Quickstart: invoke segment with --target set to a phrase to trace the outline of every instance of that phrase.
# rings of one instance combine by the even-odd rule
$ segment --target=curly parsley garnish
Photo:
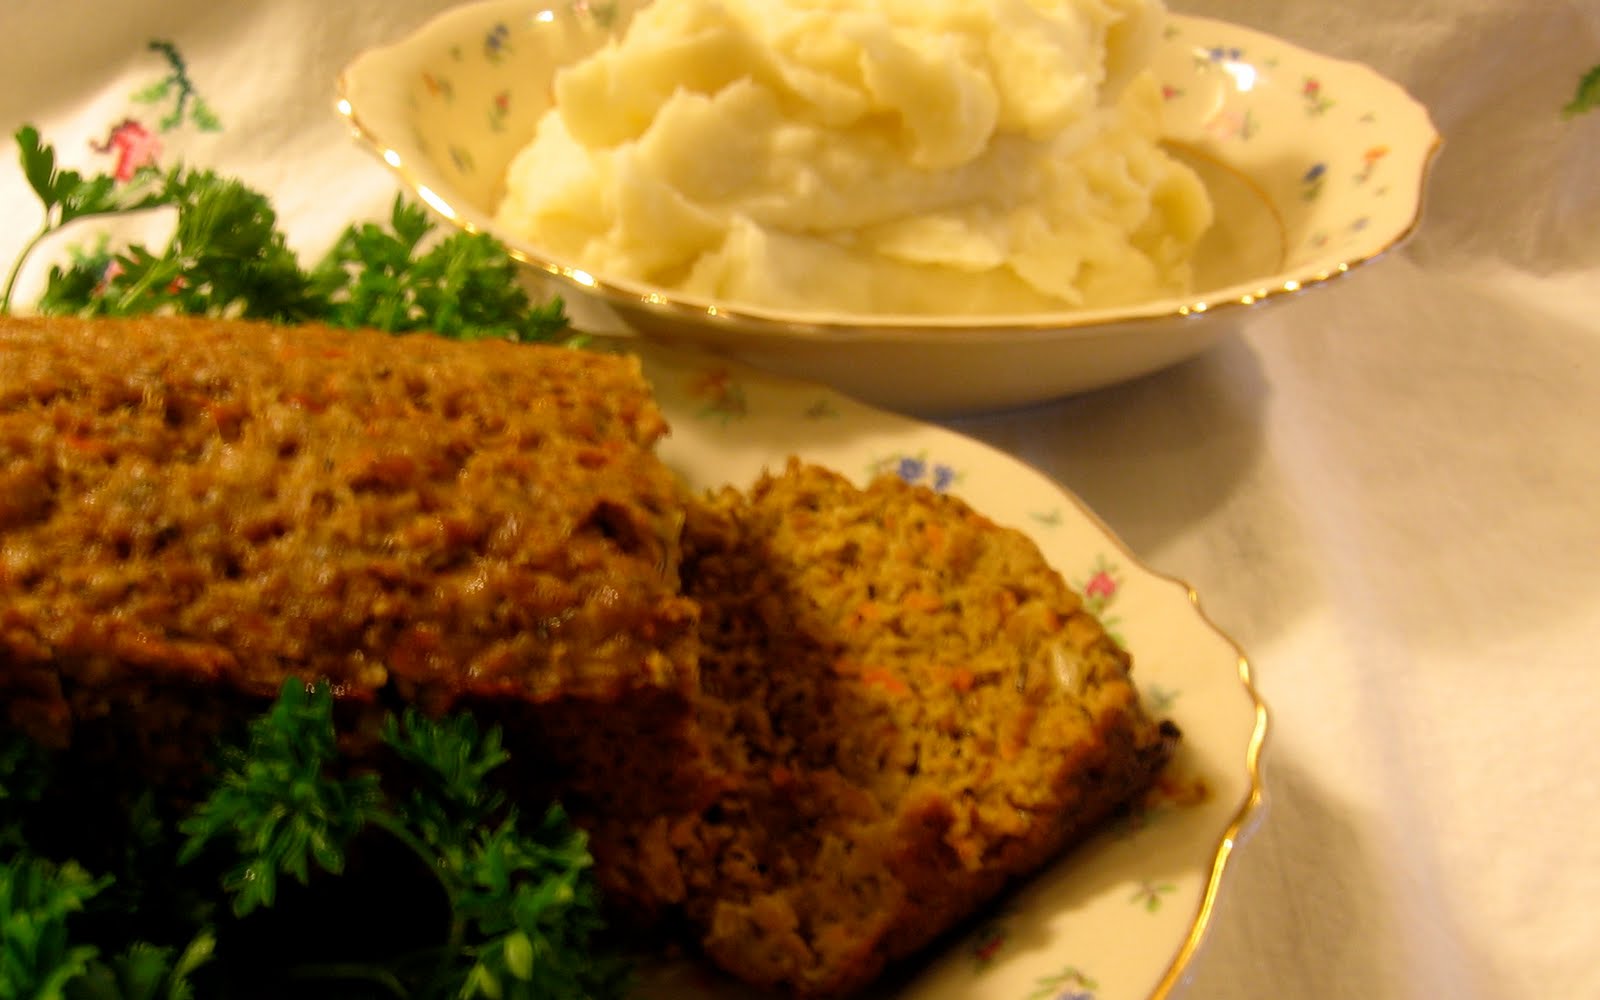
[[[96,918],[94,911],[116,894],[115,876],[91,872],[76,860],[52,858],[32,848],[30,826],[46,801],[54,775],[50,755],[16,732],[0,731],[0,997],[35,997],[41,1000],[184,1000],[194,996],[192,977],[211,957],[216,937],[200,910],[186,931],[183,945],[157,945],[123,935],[81,933],[82,927]]]
[[[621,997],[628,982],[628,967],[596,946],[603,924],[584,837],[554,804],[531,820],[495,786],[495,771],[509,759],[496,728],[483,729],[466,713],[435,721],[412,709],[385,719],[375,765],[354,764],[338,748],[330,689],[290,679],[268,711],[251,721],[245,741],[224,749],[211,791],[172,825],[165,844],[182,874],[213,878],[228,905],[194,907],[180,945],[91,932],[111,926],[92,911],[129,876],[92,873],[74,860],[49,857],[15,836],[38,801],[37,752],[12,733],[0,756],[0,995],[85,1000],[234,995],[242,988],[305,995],[320,983],[342,996],[516,1000]],[[315,922],[315,910],[361,907],[336,879],[358,860],[384,859],[383,883],[403,887],[407,928],[389,940],[349,935],[353,943],[294,940],[286,933]],[[151,885],[147,893],[171,893],[172,886]],[[283,941],[263,952],[262,939]]]
[[[525,342],[565,340],[572,336],[559,298],[536,307],[517,279],[517,266],[499,242],[486,234],[461,232],[430,242],[436,226],[423,208],[398,196],[386,225],[367,223],[349,226],[322,260],[306,269],[291,250],[268,198],[238,181],[209,171],[177,167],[164,173],[148,167],[122,187],[109,174],[87,176],[57,167],[55,152],[30,125],[16,131],[24,174],[43,208],[44,220],[13,266],[0,297],[0,313],[10,312],[17,279],[27,259],[45,238],[80,219],[167,208],[176,211],[176,228],[165,248],[138,246],[79,254],[65,266],[52,266],[38,308],[42,313],[93,316],[131,316],[163,312],[238,317],[291,323],[311,321],[400,332],[425,330],[460,339],[499,337]]]
[[[587,877],[590,861],[583,835],[570,826],[559,806],[551,806],[538,821],[528,822],[493,784],[493,772],[508,760],[497,729],[482,730],[469,714],[434,722],[413,709],[385,721],[381,740],[394,759],[388,792],[373,771],[337,776],[340,760],[332,717],[333,698],[328,688],[289,681],[271,710],[251,724],[248,744],[229,755],[214,793],[179,825],[187,839],[179,859],[191,862],[217,841],[225,843],[235,860],[222,877],[236,917],[274,904],[280,876],[310,885],[316,871],[341,874],[353,845],[363,836],[384,836],[411,853],[436,882],[448,910],[441,939],[425,947],[359,961],[323,962],[290,971],[297,978],[357,979],[380,984],[399,997],[578,998],[620,995],[623,967],[595,955],[591,939],[602,927],[597,893]]]
[[[119,214],[151,207],[161,203],[161,193],[146,190],[147,177],[139,178],[140,183],[131,189],[119,189],[114,178],[103,174],[87,178],[73,170],[57,169],[54,148],[43,143],[35,127],[23,126],[16,134],[24,176],[43,206],[44,217],[40,227],[25,245],[0,292],[0,313],[9,312],[18,277],[26,260],[45,238],[70,223],[82,218]]]

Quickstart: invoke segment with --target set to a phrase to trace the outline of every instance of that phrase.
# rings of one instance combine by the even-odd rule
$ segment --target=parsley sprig
[[[368,772],[341,779],[328,774],[337,757],[336,737],[331,718],[332,697],[324,686],[308,692],[303,684],[289,682],[271,708],[251,725],[247,746],[226,749],[217,788],[179,827],[188,838],[178,858],[191,863],[212,840],[228,835],[237,860],[221,879],[238,917],[275,903],[280,873],[306,884],[313,865],[331,874],[343,873],[348,843],[382,811],[377,774]]]
[[[40,1000],[188,1000],[194,996],[193,975],[211,959],[216,937],[207,920],[195,919],[183,944],[158,944],[116,935],[84,934],[81,926],[118,895],[115,875],[91,872],[76,860],[52,858],[32,848],[28,826],[46,802],[54,775],[50,756],[14,730],[0,732],[0,997],[34,997]]]
[[[169,847],[183,868],[214,874],[229,904],[227,913],[200,907],[183,946],[139,940],[109,942],[81,933],[81,922],[117,882],[112,875],[91,873],[75,861],[48,858],[12,835],[0,849],[0,995],[83,1000],[148,1000],[229,994],[239,982],[279,984],[298,993],[318,982],[335,984],[340,995],[511,1000],[621,997],[629,980],[626,965],[597,947],[603,924],[585,839],[556,804],[530,820],[496,785],[496,772],[509,759],[498,732],[463,713],[435,721],[412,709],[386,718],[380,732],[383,752],[371,767],[354,762],[340,749],[330,688],[289,680],[269,709],[251,722],[245,740],[224,749],[211,791],[178,821]],[[407,853],[437,886],[446,912],[436,935],[375,952],[368,947],[298,962],[293,943],[268,953],[271,968],[251,968],[241,937],[257,937],[260,925],[248,922],[285,905],[311,907],[338,889],[336,880],[359,855],[385,855],[379,840]],[[0,802],[6,830],[19,830],[18,807],[40,787],[29,749],[16,737],[0,751],[0,789],[18,789]],[[426,903],[434,894],[410,889],[411,922],[432,927]],[[285,904],[287,884],[300,888],[296,903]]]
[[[158,189],[135,204],[139,210],[163,206],[176,207],[176,226],[170,242],[158,252],[137,244],[115,255],[86,255],[67,268],[53,267],[40,306],[41,312],[115,316],[170,312],[296,322],[316,317],[322,306],[277,224],[276,214],[266,197],[240,183],[209,171],[177,169],[161,177]],[[99,184],[103,177],[85,183]]]
[[[542,306],[532,306],[517,277],[517,265],[498,242],[483,234],[459,232],[424,250],[435,226],[422,207],[397,198],[386,226],[371,223],[349,226],[310,275],[320,301],[319,319],[341,327],[369,327],[396,332],[427,330],[464,340],[498,335],[522,342],[545,341],[560,338],[568,327],[560,299],[553,299]]]
[[[57,168],[54,148],[43,143],[36,128],[25,124],[16,134],[24,176],[41,203],[45,214],[40,227],[27,242],[8,275],[4,288],[0,293],[0,312],[10,311],[15,286],[25,261],[45,238],[70,223],[83,218],[126,213],[162,204],[163,192],[150,190],[151,172],[140,172],[132,189],[119,189],[113,177],[103,174],[87,177],[74,170]]]
[[[499,337],[525,342],[572,339],[560,299],[535,306],[519,281],[517,265],[499,242],[486,234],[459,232],[438,240],[434,223],[422,207],[397,196],[387,222],[349,225],[320,262],[305,268],[290,247],[268,197],[237,180],[206,170],[176,167],[164,172],[147,167],[128,186],[119,186],[112,176],[57,169],[55,152],[30,125],[15,134],[25,176],[43,208],[43,222],[14,264],[0,298],[0,313],[12,311],[16,283],[26,261],[45,239],[79,219],[122,215],[162,208],[176,211],[174,235],[164,247],[132,246],[77,254],[69,264],[52,266],[37,309],[50,315],[117,316],[174,313],[240,317],[290,323],[311,321],[400,332],[425,330],[460,339]]]
[[[363,835],[382,834],[409,849],[439,884],[449,912],[444,940],[426,948],[360,962],[320,963],[296,971],[296,976],[364,979],[401,997],[576,998],[618,995],[626,977],[621,964],[596,957],[591,941],[603,927],[584,837],[569,824],[559,806],[551,806],[537,822],[529,823],[495,786],[493,772],[508,760],[497,729],[482,730],[469,714],[435,722],[411,708],[384,721],[382,742],[395,759],[398,794],[386,792],[373,771],[341,776],[329,688],[289,681],[271,710],[251,724],[248,744],[230,755],[213,794],[179,827],[187,838],[180,859],[191,862],[217,841],[224,841],[238,860],[222,877],[236,917],[273,904],[280,876],[309,885],[316,871],[342,874],[352,845]]]

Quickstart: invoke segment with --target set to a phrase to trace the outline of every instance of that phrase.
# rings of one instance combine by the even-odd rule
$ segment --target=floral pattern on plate
[[[909,484],[925,486],[939,493],[948,492],[964,475],[954,467],[941,461],[933,460],[924,451],[915,454],[892,453],[878,457],[868,464],[867,470],[870,477],[875,477],[890,473],[896,475]]]

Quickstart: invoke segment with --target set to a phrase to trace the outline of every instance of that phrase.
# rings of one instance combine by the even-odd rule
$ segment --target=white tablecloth
[[[1600,61],[1600,4],[1592,0],[1346,0],[1342,4],[1183,0],[1175,9],[1225,18],[1375,66],[1427,103],[1445,137],[1422,228],[1408,246],[1326,289],[1254,314],[1244,333],[1194,361],[1137,382],[1027,411],[955,420],[956,427],[1018,453],[1079,494],[1152,566],[1192,582],[1210,615],[1248,652],[1274,720],[1265,766],[1270,808],[1230,869],[1215,922],[1183,995],[1210,998],[1532,998],[1600,997],[1600,794],[1588,769],[1600,752],[1600,342],[1600,112],[1565,121],[1559,114],[1586,68]],[[437,0],[292,0],[250,5],[178,0],[9,0],[0,10],[0,127],[36,122],[67,162],[102,170],[116,155],[94,151],[126,117],[152,124],[171,105],[134,99],[174,67],[148,41],[171,40],[221,130],[149,128],[163,154],[234,173],[273,195],[297,248],[316,253],[352,218],[385,212],[396,188],[385,171],[351,141],[331,110],[331,79],[352,53],[408,30],[441,5]],[[0,162],[0,261],[9,262],[38,219],[10,154]],[[23,301],[41,275],[24,276]]]

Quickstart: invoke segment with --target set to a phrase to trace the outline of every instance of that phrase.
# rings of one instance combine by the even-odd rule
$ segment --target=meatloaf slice
[[[823,468],[791,464],[783,474],[762,478],[747,497],[726,490],[690,512],[685,548],[685,590],[703,604],[700,717],[723,764],[744,780],[705,809],[687,809],[643,827],[601,823],[591,841],[605,882],[639,908],[686,918],[712,959],[741,979],[806,998],[847,995],[938,935],[1014,879],[1035,869],[1149,786],[1177,743],[1177,729],[1148,717],[1130,678],[1130,660],[1023,534],[996,526],[956,499],[886,476],[863,491]]]
[[[228,710],[268,700],[287,677],[327,679],[347,704],[401,700],[437,711],[464,704],[517,724],[530,773],[559,775],[567,794],[605,799],[618,808],[653,808],[649,799],[705,786],[703,747],[688,707],[697,683],[697,607],[680,594],[678,571],[683,505],[677,481],[651,450],[667,427],[633,358],[559,348],[187,318],[108,320],[0,318],[0,707],[3,717],[46,744],[67,745],[113,720],[180,768]]]

